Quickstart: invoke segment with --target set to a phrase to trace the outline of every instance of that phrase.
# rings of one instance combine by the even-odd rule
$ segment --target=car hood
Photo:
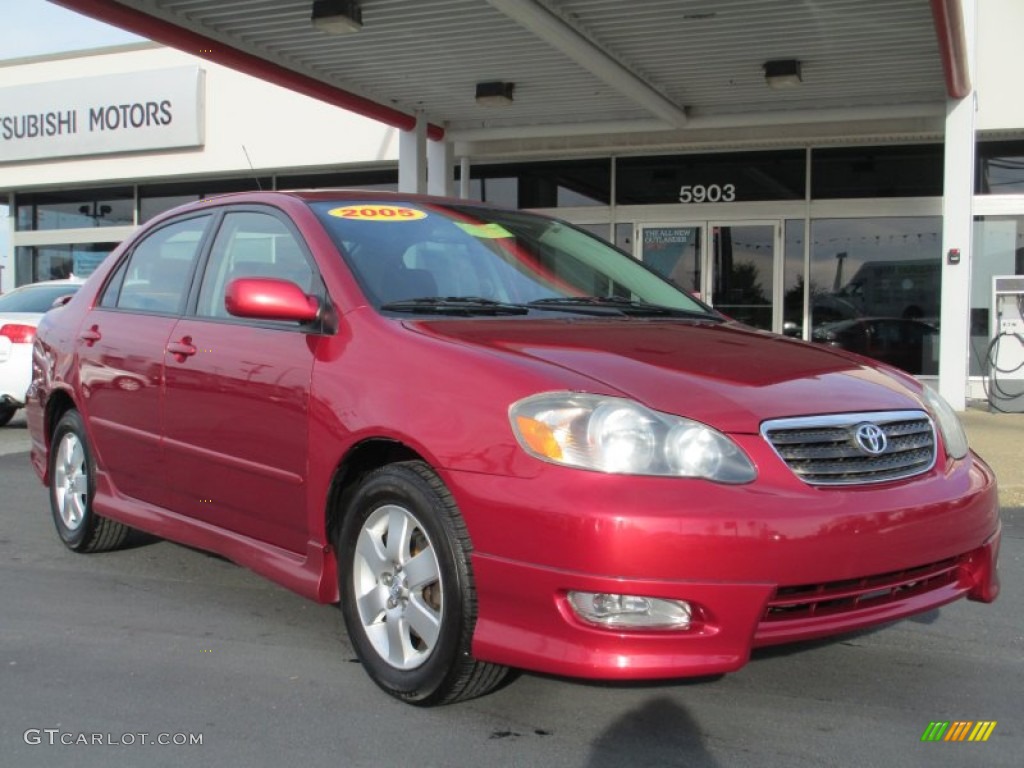
[[[580,374],[660,411],[686,416],[734,433],[756,433],[764,419],[832,413],[922,408],[920,401],[897,375],[837,351],[746,328],[740,324],[636,319],[563,318],[546,320],[461,319],[406,322],[407,326],[420,332],[454,341],[539,360]]]

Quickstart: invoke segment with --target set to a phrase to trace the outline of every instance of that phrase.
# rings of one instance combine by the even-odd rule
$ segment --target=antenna
[[[262,187],[261,185],[255,168],[244,144],[241,147],[251,170],[252,170],[254,179],[257,185],[258,191],[262,191]]]

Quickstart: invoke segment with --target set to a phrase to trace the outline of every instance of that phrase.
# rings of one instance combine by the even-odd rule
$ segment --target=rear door
[[[308,536],[305,499],[307,472],[309,393],[315,352],[320,338],[318,330],[295,323],[257,321],[232,317],[224,307],[224,293],[229,281],[242,277],[272,277],[290,280],[307,292],[323,297],[322,284],[301,237],[289,219],[275,209],[253,207],[228,211],[220,222],[191,311],[176,324],[169,339],[165,359],[166,447],[168,491],[173,509],[194,518],[294,551],[304,553]]]
[[[199,253],[212,217],[204,214],[168,222],[143,238],[126,254],[83,324],[77,346],[83,397],[82,408],[88,415],[94,444],[103,470],[107,472],[115,488],[123,494],[161,506],[165,502],[161,440],[162,416],[163,353],[171,332],[186,304]]]

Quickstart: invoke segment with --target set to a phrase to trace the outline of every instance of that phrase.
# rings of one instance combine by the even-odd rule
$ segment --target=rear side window
[[[283,222],[273,215],[251,211],[239,211],[226,214],[215,238],[200,290],[197,315],[207,317],[229,317],[224,300],[226,290],[230,282],[238,278],[253,277],[275,278],[293,282],[307,293],[317,293],[315,275],[297,239]]]
[[[172,223],[150,234],[136,245],[127,261],[119,267],[100,301],[102,306],[169,314],[180,314],[184,309],[189,290],[192,271],[210,216],[206,215]]]

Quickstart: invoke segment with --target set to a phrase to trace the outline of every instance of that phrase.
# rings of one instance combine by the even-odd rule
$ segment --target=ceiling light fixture
[[[515,84],[511,82],[491,81],[491,82],[476,83],[475,99],[478,104],[486,106],[510,106],[513,102],[513,93]]]
[[[313,0],[311,19],[313,26],[322,31],[331,34],[347,34],[357,32],[362,29],[362,12],[358,3],[350,0]]]
[[[772,89],[782,89],[796,87],[802,82],[801,69],[801,61],[794,59],[776,60],[766,62],[763,66],[766,84]]]

